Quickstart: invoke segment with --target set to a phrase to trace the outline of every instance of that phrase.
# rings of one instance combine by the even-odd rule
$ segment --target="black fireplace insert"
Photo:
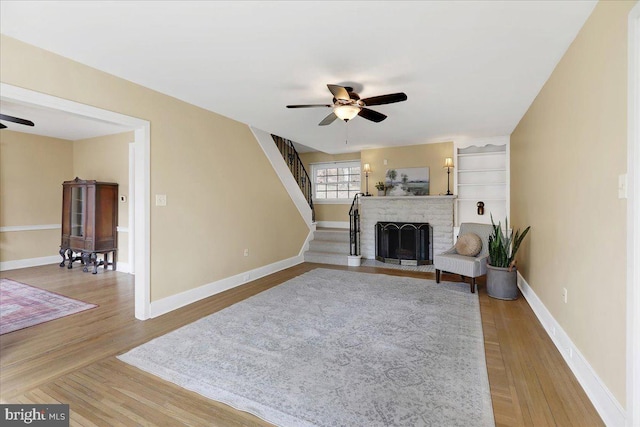
[[[407,265],[415,265],[432,264],[433,260],[433,234],[432,227],[427,223],[389,222],[378,222],[375,227],[376,246],[376,260],[388,263]]]

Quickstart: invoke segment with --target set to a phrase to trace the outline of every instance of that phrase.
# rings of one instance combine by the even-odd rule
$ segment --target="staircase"
[[[314,231],[313,239],[309,243],[309,250],[304,253],[304,261],[308,262],[339,265],[348,265],[353,255],[359,255],[359,229],[358,198],[363,193],[359,193],[354,198],[349,215],[351,220],[351,229],[319,228]],[[296,150],[292,141],[272,134],[272,138],[311,209],[312,221],[315,222],[315,212],[312,195],[313,183],[304,166]],[[360,258],[356,261],[358,266]]]
[[[313,205],[312,192],[312,181],[307,172],[294,146],[292,141],[272,134],[272,137],[281,154],[304,196],[311,209],[312,215],[312,221],[315,221],[315,210]]]
[[[338,265],[348,265],[349,244],[350,238],[349,230],[345,229],[327,228],[318,228],[314,233],[313,239],[309,244],[309,250],[303,254],[305,262],[309,262]]]

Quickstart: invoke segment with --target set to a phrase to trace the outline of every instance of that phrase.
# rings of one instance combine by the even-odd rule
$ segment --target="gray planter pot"
[[[519,294],[517,284],[517,275],[515,266],[512,269],[495,267],[487,264],[487,294],[493,298],[505,300],[513,300],[517,299]]]

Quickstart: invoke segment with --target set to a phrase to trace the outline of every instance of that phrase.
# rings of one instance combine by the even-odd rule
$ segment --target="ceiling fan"
[[[0,120],[3,120],[29,126],[34,126],[33,122],[28,120],[15,117],[2,114],[0,114]],[[8,127],[7,126],[1,123],[0,124],[0,129],[4,129]]]
[[[288,105],[287,108],[308,108],[325,107],[332,108],[333,112],[323,119],[319,124],[321,126],[330,125],[335,119],[340,118],[346,122],[352,119],[357,115],[368,120],[378,123],[386,119],[386,115],[365,107],[407,101],[407,96],[404,92],[377,96],[361,99],[359,95],[353,91],[352,87],[328,84],[327,87],[333,95],[333,104]]]

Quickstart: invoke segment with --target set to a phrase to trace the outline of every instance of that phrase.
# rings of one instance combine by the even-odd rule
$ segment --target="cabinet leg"
[[[98,262],[98,258],[97,254],[93,253],[92,255],[91,253],[91,260],[93,264],[93,269],[92,274],[97,274],[97,269],[99,264]]]
[[[113,271],[116,271],[117,261],[117,250],[114,250],[113,253],[113,260],[112,267]]]
[[[74,260],[73,254],[73,250],[71,249],[67,249],[68,266],[67,267],[68,269],[72,269],[72,265]]]
[[[64,267],[66,262],[66,258],[65,253],[66,255],[66,250],[65,248],[61,248],[59,251],[60,256],[62,257],[62,261],[59,265],[60,267]]]
[[[83,267],[83,272],[88,272],[88,267],[91,261],[91,253],[87,253],[83,252],[81,256],[81,259],[84,266]]]

